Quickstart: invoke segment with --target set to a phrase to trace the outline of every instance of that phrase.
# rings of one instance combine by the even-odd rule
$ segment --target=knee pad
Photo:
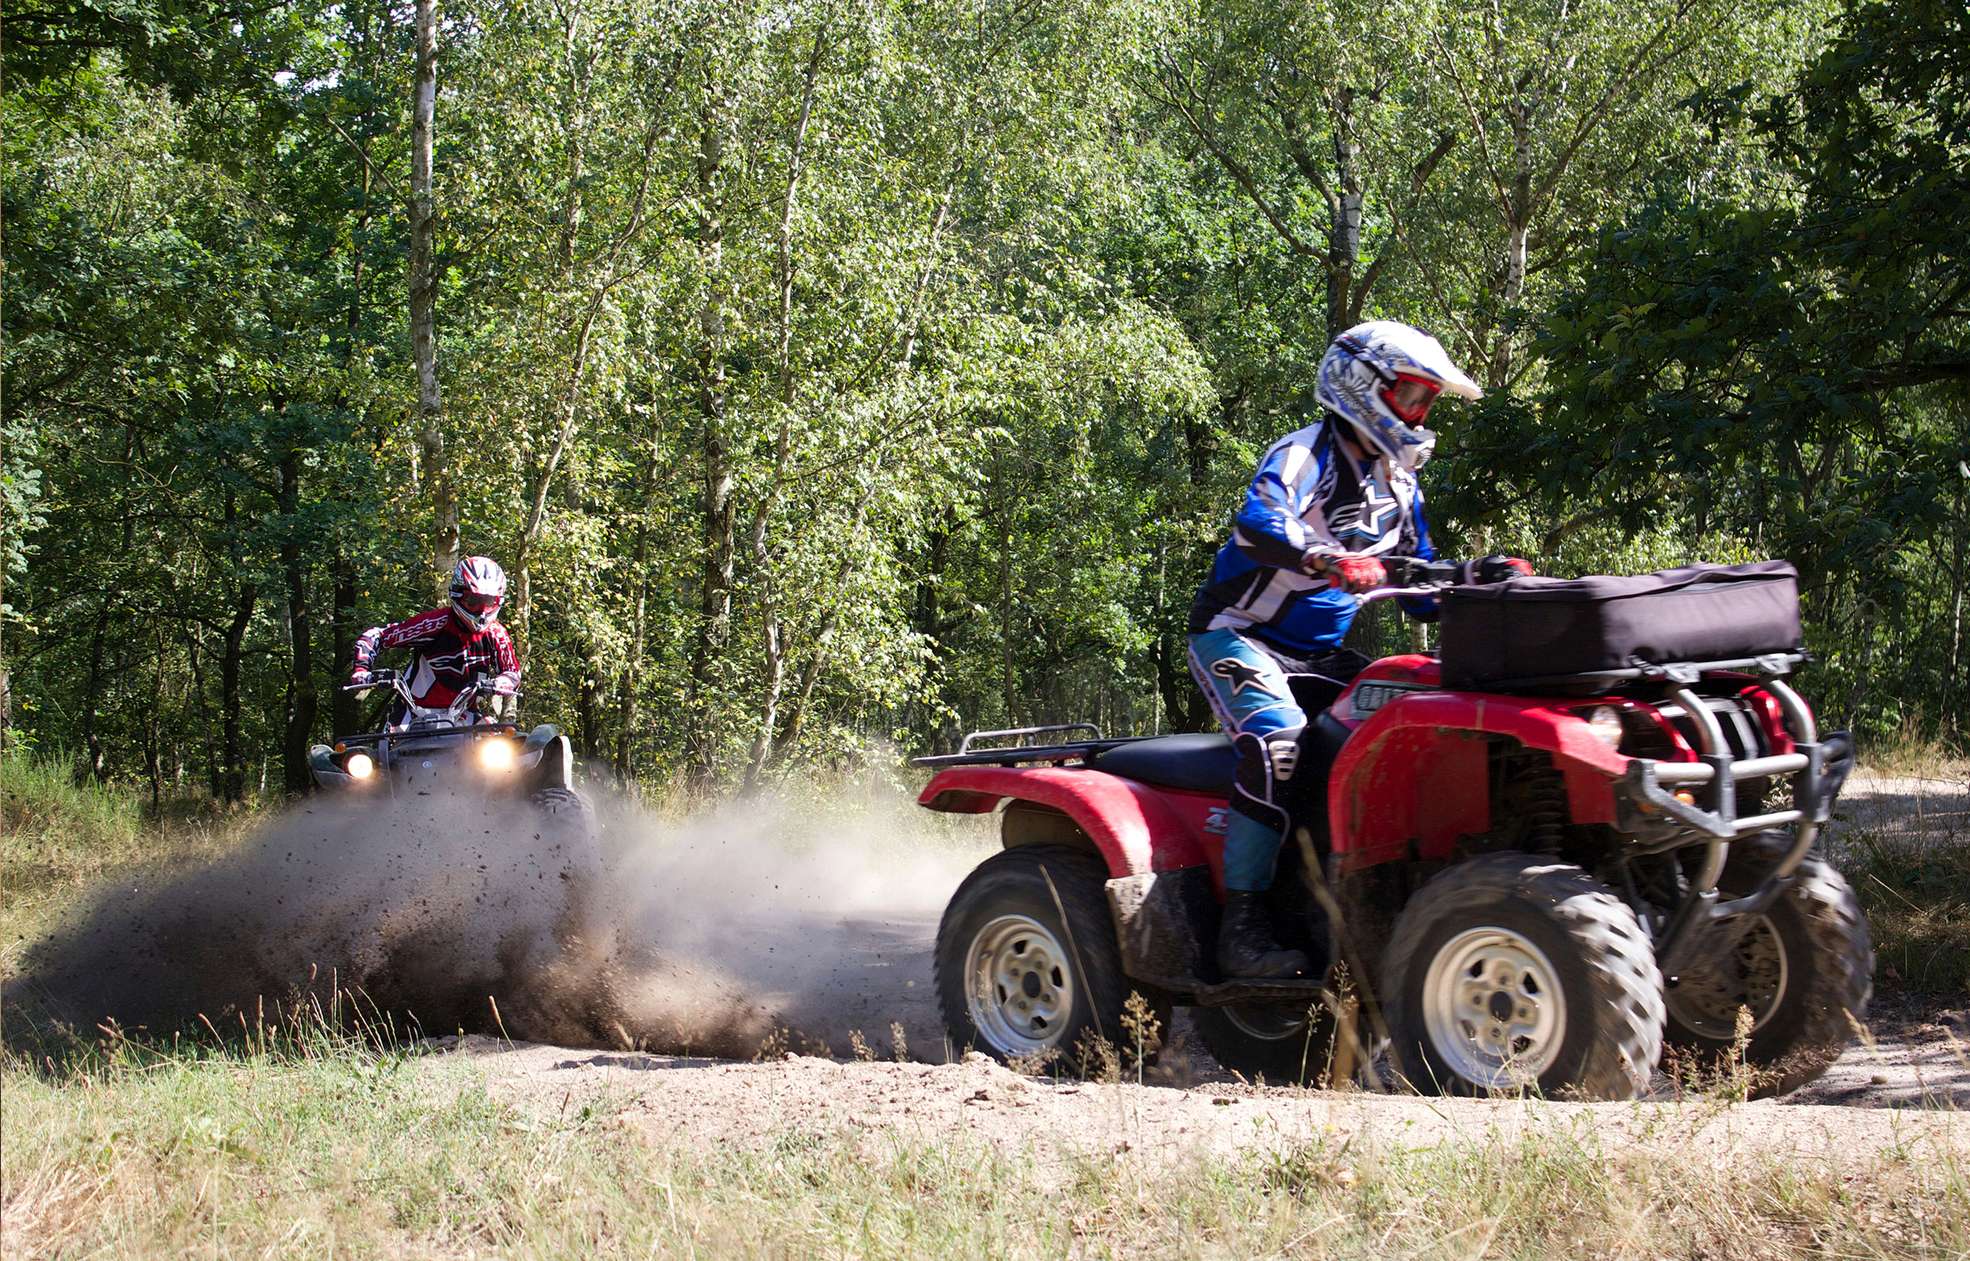
[[[1290,823],[1287,792],[1298,766],[1303,728],[1293,727],[1265,734],[1241,733],[1233,741],[1238,760],[1234,783],[1233,808],[1273,827],[1283,835]]]

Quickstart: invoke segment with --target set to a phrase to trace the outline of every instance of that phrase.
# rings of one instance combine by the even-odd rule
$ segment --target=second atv
[[[567,736],[551,725],[537,725],[523,739],[516,728],[480,712],[480,705],[492,696],[479,684],[466,689],[444,708],[415,705],[401,672],[381,669],[367,682],[343,690],[387,689],[395,698],[390,718],[377,730],[311,748],[309,767],[317,784],[324,789],[389,796],[464,789],[486,796],[524,798],[547,813],[587,817],[593,812],[586,798],[574,786],[572,748]]]

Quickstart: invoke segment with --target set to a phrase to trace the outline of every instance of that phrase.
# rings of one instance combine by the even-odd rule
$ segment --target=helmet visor
[[[465,592],[454,598],[459,606],[467,612],[477,616],[483,616],[498,609],[502,602],[501,597],[495,595]]]
[[[1393,383],[1384,387],[1381,392],[1382,399],[1393,413],[1407,424],[1416,425],[1426,418],[1441,390],[1440,383],[1418,375],[1400,374]]]

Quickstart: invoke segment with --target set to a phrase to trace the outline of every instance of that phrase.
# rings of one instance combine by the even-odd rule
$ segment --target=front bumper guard
[[[1657,941],[1658,964],[1666,976],[1676,976],[1708,935],[1706,929],[1729,918],[1761,912],[1793,883],[1794,874],[1831,816],[1833,804],[1853,767],[1853,745],[1847,732],[1833,732],[1820,739],[1805,703],[1772,671],[1762,683],[1778,701],[1794,743],[1793,753],[1746,759],[1731,756],[1714,717],[1685,685],[1672,695],[1698,725],[1698,761],[1687,764],[1634,759],[1616,786],[1618,826],[1630,834],[1660,833],[1667,823],[1672,839],[1647,846],[1651,851],[1682,847],[1696,834],[1705,846],[1704,858],[1683,900]],[[1728,858],[1731,841],[1789,825],[1798,825],[1791,848],[1754,891],[1722,900],[1716,888]],[[1737,783],[1793,776],[1791,808],[1747,816],[1738,814]]]

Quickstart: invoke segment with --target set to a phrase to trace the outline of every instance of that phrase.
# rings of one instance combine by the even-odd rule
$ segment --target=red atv
[[[1783,1093],[1819,1075],[1842,1051],[1871,994],[1872,953],[1867,926],[1846,880],[1813,849],[1853,759],[1844,733],[1824,735],[1786,677],[1800,662],[1796,577],[1784,563],[1678,570],[1632,579],[1525,579],[1459,588],[1448,568],[1406,561],[1391,568],[1405,586],[1372,594],[1440,597],[1443,652],[1382,658],[1337,696],[1299,698],[1310,715],[1298,767],[1315,781],[1269,898],[1279,938],[1315,960],[1309,976],[1282,980],[1224,980],[1213,964],[1234,753],[1219,734],[1106,739],[1088,723],[971,734],[955,754],[917,759],[937,771],[918,799],[933,811],[1000,814],[1003,849],[966,878],[943,914],[935,955],[940,1005],[953,1042],[1008,1058],[1075,1053],[1097,1036],[1127,1051],[1124,1002],[1138,992],[1167,1029],[1172,1006],[1193,1005],[1204,1042],[1225,1067],[1280,1083],[1321,1080],[1335,1062],[1337,1011],[1361,1010],[1350,1062],[1367,1063],[1385,1047],[1400,1078],[1425,1093],[1534,1088],[1548,1095],[1623,1100],[1644,1091],[1667,1042],[1688,1065],[1742,1054],[1761,1093]]]

